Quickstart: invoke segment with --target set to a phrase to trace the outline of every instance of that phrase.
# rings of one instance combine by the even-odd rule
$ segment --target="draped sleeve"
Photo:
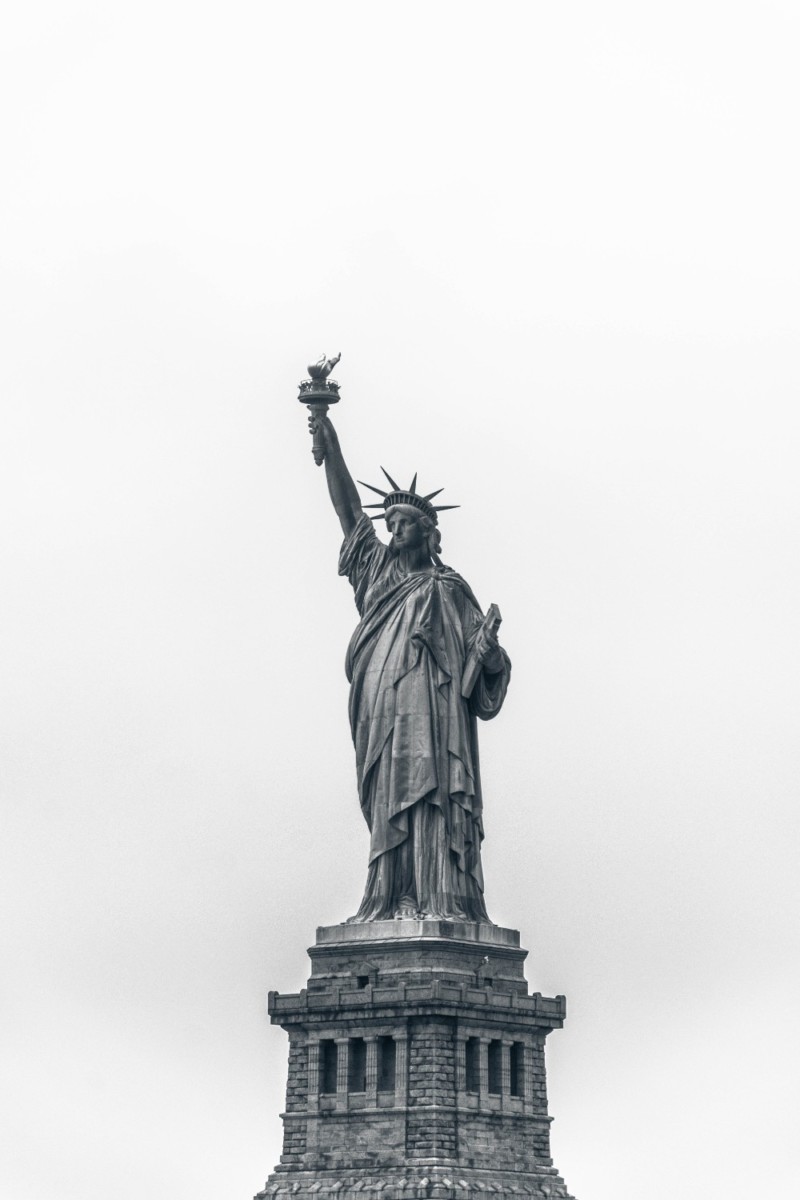
[[[511,662],[505,650],[500,646],[501,653],[503,660],[503,666],[499,671],[490,673],[484,668],[478,677],[469,700],[470,711],[483,720],[490,720],[498,714],[502,706],[507,691],[511,670]]]
[[[498,714],[503,704],[510,679],[511,663],[506,651],[501,647],[502,664],[498,671],[490,672],[484,667],[479,673],[468,702],[471,713],[483,720],[490,720]],[[459,602],[460,617],[464,631],[466,651],[467,656],[472,649],[483,621],[483,614],[474,595],[469,587],[464,581],[460,580],[462,586]]]
[[[388,548],[377,536],[372,522],[364,513],[360,518],[355,527],[345,538],[340,551],[338,573],[348,578],[354,590],[356,606],[362,617],[367,606],[367,594],[383,573],[390,557]]]

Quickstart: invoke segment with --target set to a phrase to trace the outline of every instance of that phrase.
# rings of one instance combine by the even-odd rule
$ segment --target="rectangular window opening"
[[[520,1097],[524,1096],[525,1084],[525,1048],[524,1043],[514,1042],[510,1050],[510,1086],[511,1096]]]
[[[466,1039],[465,1050],[466,1072],[466,1091],[472,1093],[479,1094],[480,1088],[480,1040],[476,1037]]]
[[[390,1035],[378,1038],[378,1091],[383,1092],[394,1092],[395,1088],[396,1066],[396,1045],[394,1040]]]
[[[334,1094],[337,1090],[338,1058],[338,1047],[334,1039],[325,1039],[320,1041],[320,1089],[322,1094]]]
[[[501,1095],[502,1087],[502,1044],[500,1040],[494,1039],[489,1043],[488,1052],[488,1090],[490,1094]]]
[[[348,1091],[352,1093],[366,1092],[366,1044],[363,1038],[351,1038],[349,1042],[348,1071]]]

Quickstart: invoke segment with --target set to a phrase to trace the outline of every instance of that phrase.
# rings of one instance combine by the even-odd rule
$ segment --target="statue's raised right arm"
[[[353,531],[362,513],[361,501],[352,477],[344,461],[336,431],[328,415],[311,412],[309,416],[309,427],[312,435],[321,435],[323,440],[324,454],[323,458],[330,497],[341,524],[345,538]]]

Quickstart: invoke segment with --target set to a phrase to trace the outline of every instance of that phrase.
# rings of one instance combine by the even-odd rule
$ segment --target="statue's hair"
[[[438,526],[430,518],[423,514],[420,514],[417,519],[425,534],[427,546],[429,553],[434,560],[440,555],[441,547],[441,532]]]

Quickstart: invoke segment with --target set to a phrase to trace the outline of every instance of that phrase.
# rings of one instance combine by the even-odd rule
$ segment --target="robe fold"
[[[480,851],[483,829],[476,718],[492,719],[503,706],[511,665],[504,651],[502,668],[493,674],[482,669],[468,700],[460,695],[464,667],[484,617],[468,584],[451,568],[434,566],[408,573],[376,534],[371,521],[364,515],[342,545],[338,572],[350,579],[361,619],[348,648],[346,670],[351,685],[349,712],[356,757],[360,802],[371,836],[367,888],[355,921],[364,921],[404,915],[488,921],[484,903]]]

